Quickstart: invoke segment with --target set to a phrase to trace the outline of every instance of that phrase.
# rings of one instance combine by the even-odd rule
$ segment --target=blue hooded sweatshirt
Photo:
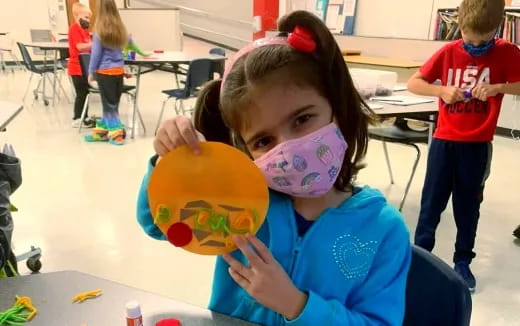
[[[407,275],[411,259],[409,233],[399,212],[388,204],[380,192],[369,187],[355,188],[354,195],[345,201],[339,207],[326,209],[302,238],[298,236],[294,210],[290,197],[271,191],[269,208],[266,219],[256,236],[267,246],[298,289],[308,294],[308,300],[301,314],[294,320],[289,321],[279,314],[261,305],[236,283],[228,274],[228,265],[221,257],[217,258],[209,309],[229,316],[264,325],[328,326],[349,325],[363,326],[374,325],[402,325],[405,307],[405,291]],[[164,234],[154,225],[148,202],[147,189],[154,159],[143,181],[138,198],[137,217],[145,232],[153,238],[165,240]],[[234,251],[232,256],[243,263],[248,263],[240,251]]]

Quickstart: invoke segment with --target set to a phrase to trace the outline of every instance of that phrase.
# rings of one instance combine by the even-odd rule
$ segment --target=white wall
[[[181,16],[182,32],[226,45],[236,48],[240,48],[252,40],[253,30],[253,0],[131,0],[130,5],[134,8],[149,8],[172,7],[179,6],[193,9],[209,13],[209,15],[198,14],[185,10],[181,10]]]
[[[19,0],[15,1],[11,0],[0,0],[0,32],[10,32],[9,37],[0,36],[0,45],[10,47],[21,60],[21,56],[15,42],[17,41],[26,42],[30,42],[30,29],[51,29],[56,37],[58,32],[68,32],[68,24],[65,0]],[[54,20],[50,20],[49,9],[54,10],[56,15]],[[59,9],[61,5],[63,10]]]

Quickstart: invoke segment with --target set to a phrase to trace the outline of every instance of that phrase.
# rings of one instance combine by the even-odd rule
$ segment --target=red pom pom
[[[173,319],[165,319],[160,321],[156,323],[156,326],[181,326],[181,324],[179,320],[175,319],[171,318]]]
[[[193,237],[192,229],[188,225],[184,223],[178,223],[172,224],[169,228],[167,234],[168,241],[177,247],[181,247],[185,246],[190,243]]]
[[[296,26],[293,32],[289,34],[287,42],[288,41],[289,45],[297,50],[308,53],[314,52],[316,48],[316,43],[314,39],[312,34],[306,29],[300,26]]]

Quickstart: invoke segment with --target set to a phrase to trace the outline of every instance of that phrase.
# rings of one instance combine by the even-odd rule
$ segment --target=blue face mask
[[[494,38],[489,41],[480,45],[476,46],[469,43],[464,42],[463,45],[464,48],[467,53],[474,57],[478,57],[482,56],[492,49],[491,48],[495,45],[495,40]]]

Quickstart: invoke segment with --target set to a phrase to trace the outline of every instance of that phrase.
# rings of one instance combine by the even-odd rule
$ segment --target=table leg
[[[53,90],[52,105],[55,106],[56,89],[57,73],[57,64],[58,54],[58,50],[55,50],[54,53],[54,75],[53,86]]]
[[[139,94],[140,86],[141,68],[141,64],[138,64],[137,70],[136,81],[136,87],[134,99],[133,113],[132,116],[132,125],[131,138],[134,139],[135,137],[136,118],[138,103]]]
[[[42,96],[43,101],[45,102],[46,98],[46,83],[45,72],[42,76],[43,81]],[[45,68],[47,64],[46,60],[47,56],[47,51],[48,50],[44,49],[44,62],[43,67]]]
[[[435,115],[430,115],[429,118],[431,122],[428,123],[429,127],[428,132],[428,151],[429,149],[433,138],[433,134],[436,124],[435,120]]]

